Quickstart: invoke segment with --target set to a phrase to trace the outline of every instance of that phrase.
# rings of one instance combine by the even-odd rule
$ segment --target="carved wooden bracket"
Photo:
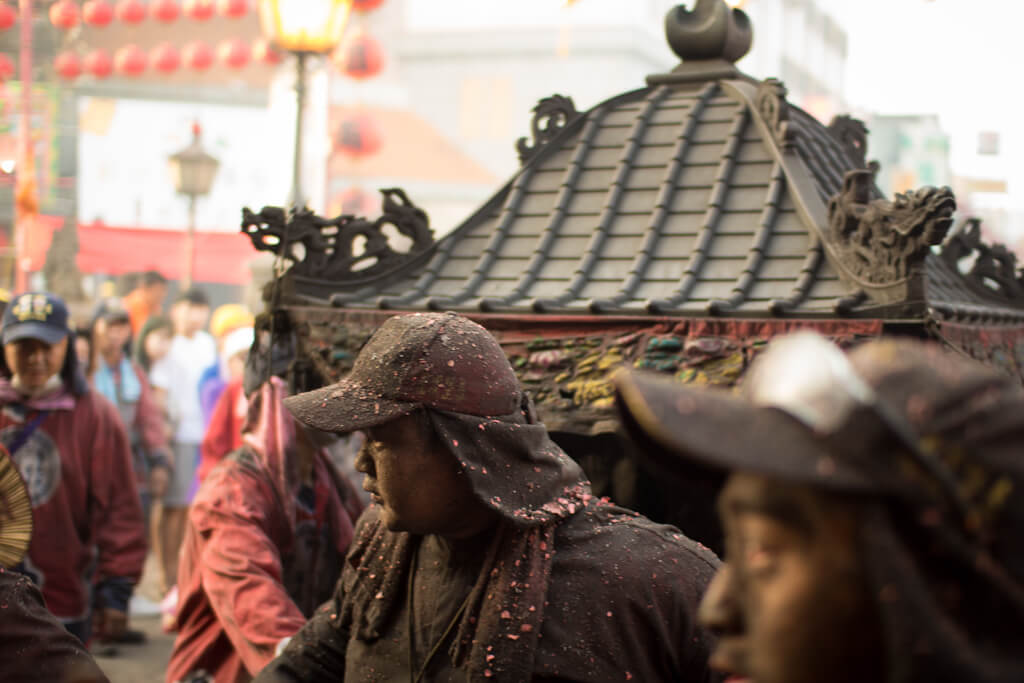
[[[869,169],[846,172],[842,191],[830,199],[828,207],[829,223],[827,237],[833,254],[849,274],[863,283],[877,285],[901,282],[921,266],[932,245],[940,244],[951,226],[955,200],[951,189],[928,187],[898,195],[892,202],[882,199],[871,199],[873,176]]]
[[[950,265],[976,286],[1020,304],[1024,301],[1024,276],[1018,271],[1016,255],[1000,243],[989,244],[983,241],[981,231],[981,219],[971,218],[964,221],[943,244],[940,256]],[[964,273],[960,267],[962,261],[968,258],[974,258],[968,271]]]
[[[863,121],[848,115],[837,115],[831,122],[828,127],[829,132],[843,147],[859,167],[867,167],[867,138],[868,130]]]
[[[526,137],[522,137],[516,142],[516,147],[521,163],[525,164],[533,158],[542,148],[571,122],[577,118],[580,114],[576,109],[572,98],[556,94],[542,99],[538,103],[532,110],[534,114],[531,124],[532,143],[528,142]]]
[[[383,215],[374,221],[350,215],[341,215],[332,219],[325,219],[304,208],[291,211],[290,218],[282,207],[264,207],[258,214],[243,208],[242,231],[250,237],[256,249],[275,253],[293,262],[288,274],[318,290],[364,284],[418,259],[435,244],[426,213],[412,203],[401,189],[381,189]],[[407,249],[400,251],[391,243],[400,234],[410,242]],[[389,225],[397,235],[389,235],[385,230]]]
[[[760,115],[767,124],[772,133],[777,144],[784,150],[790,148],[793,143],[794,132],[789,123],[789,105],[786,99],[787,91],[785,86],[780,80],[773,78],[768,78],[759,85],[755,98],[755,105]]]

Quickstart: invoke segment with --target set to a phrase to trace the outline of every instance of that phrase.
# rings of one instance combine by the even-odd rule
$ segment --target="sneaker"
[[[161,619],[162,628],[165,633],[169,633],[175,630],[176,626],[176,618],[178,603],[178,590],[175,584],[168,592],[160,604],[162,618]]]

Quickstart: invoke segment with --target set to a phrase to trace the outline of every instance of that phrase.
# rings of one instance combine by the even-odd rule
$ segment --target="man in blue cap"
[[[48,607],[72,633],[87,642],[94,632],[103,639],[115,639],[125,631],[128,600],[142,570],[146,552],[142,512],[134,478],[129,441],[116,407],[89,387],[79,370],[65,304],[60,298],[42,292],[18,294],[4,312],[1,334],[4,352],[0,358],[0,440],[11,454],[27,484],[35,518],[35,534],[23,568],[41,588]]]

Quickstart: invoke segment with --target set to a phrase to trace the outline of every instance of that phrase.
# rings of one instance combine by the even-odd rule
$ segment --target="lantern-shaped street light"
[[[169,167],[174,185],[178,194],[184,195],[189,198],[188,213],[188,223],[185,250],[185,267],[182,288],[187,289],[193,282],[195,230],[196,226],[195,211],[197,199],[209,193],[219,166],[219,161],[203,149],[200,141],[201,129],[198,123],[194,123],[192,128],[193,140],[187,147],[169,157]]]
[[[296,58],[296,94],[297,108],[291,196],[292,205],[298,207],[304,204],[301,182],[302,125],[305,99],[306,60],[311,55],[323,55],[332,51],[340,41],[352,6],[352,0],[260,0],[260,16],[262,29],[267,40],[280,49],[294,54]]]

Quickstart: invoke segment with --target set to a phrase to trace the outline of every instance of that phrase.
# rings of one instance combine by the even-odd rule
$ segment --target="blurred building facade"
[[[829,11],[828,3],[820,0],[736,0],[730,4],[741,6],[750,17],[755,29],[752,50],[738,64],[740,69],[758,78],[777,77],[786,85],[789,99],[826,124],[836,114],[846,113],[848,105],[845,95],[846,70],[848,51],[848,38],[845,30]]]

